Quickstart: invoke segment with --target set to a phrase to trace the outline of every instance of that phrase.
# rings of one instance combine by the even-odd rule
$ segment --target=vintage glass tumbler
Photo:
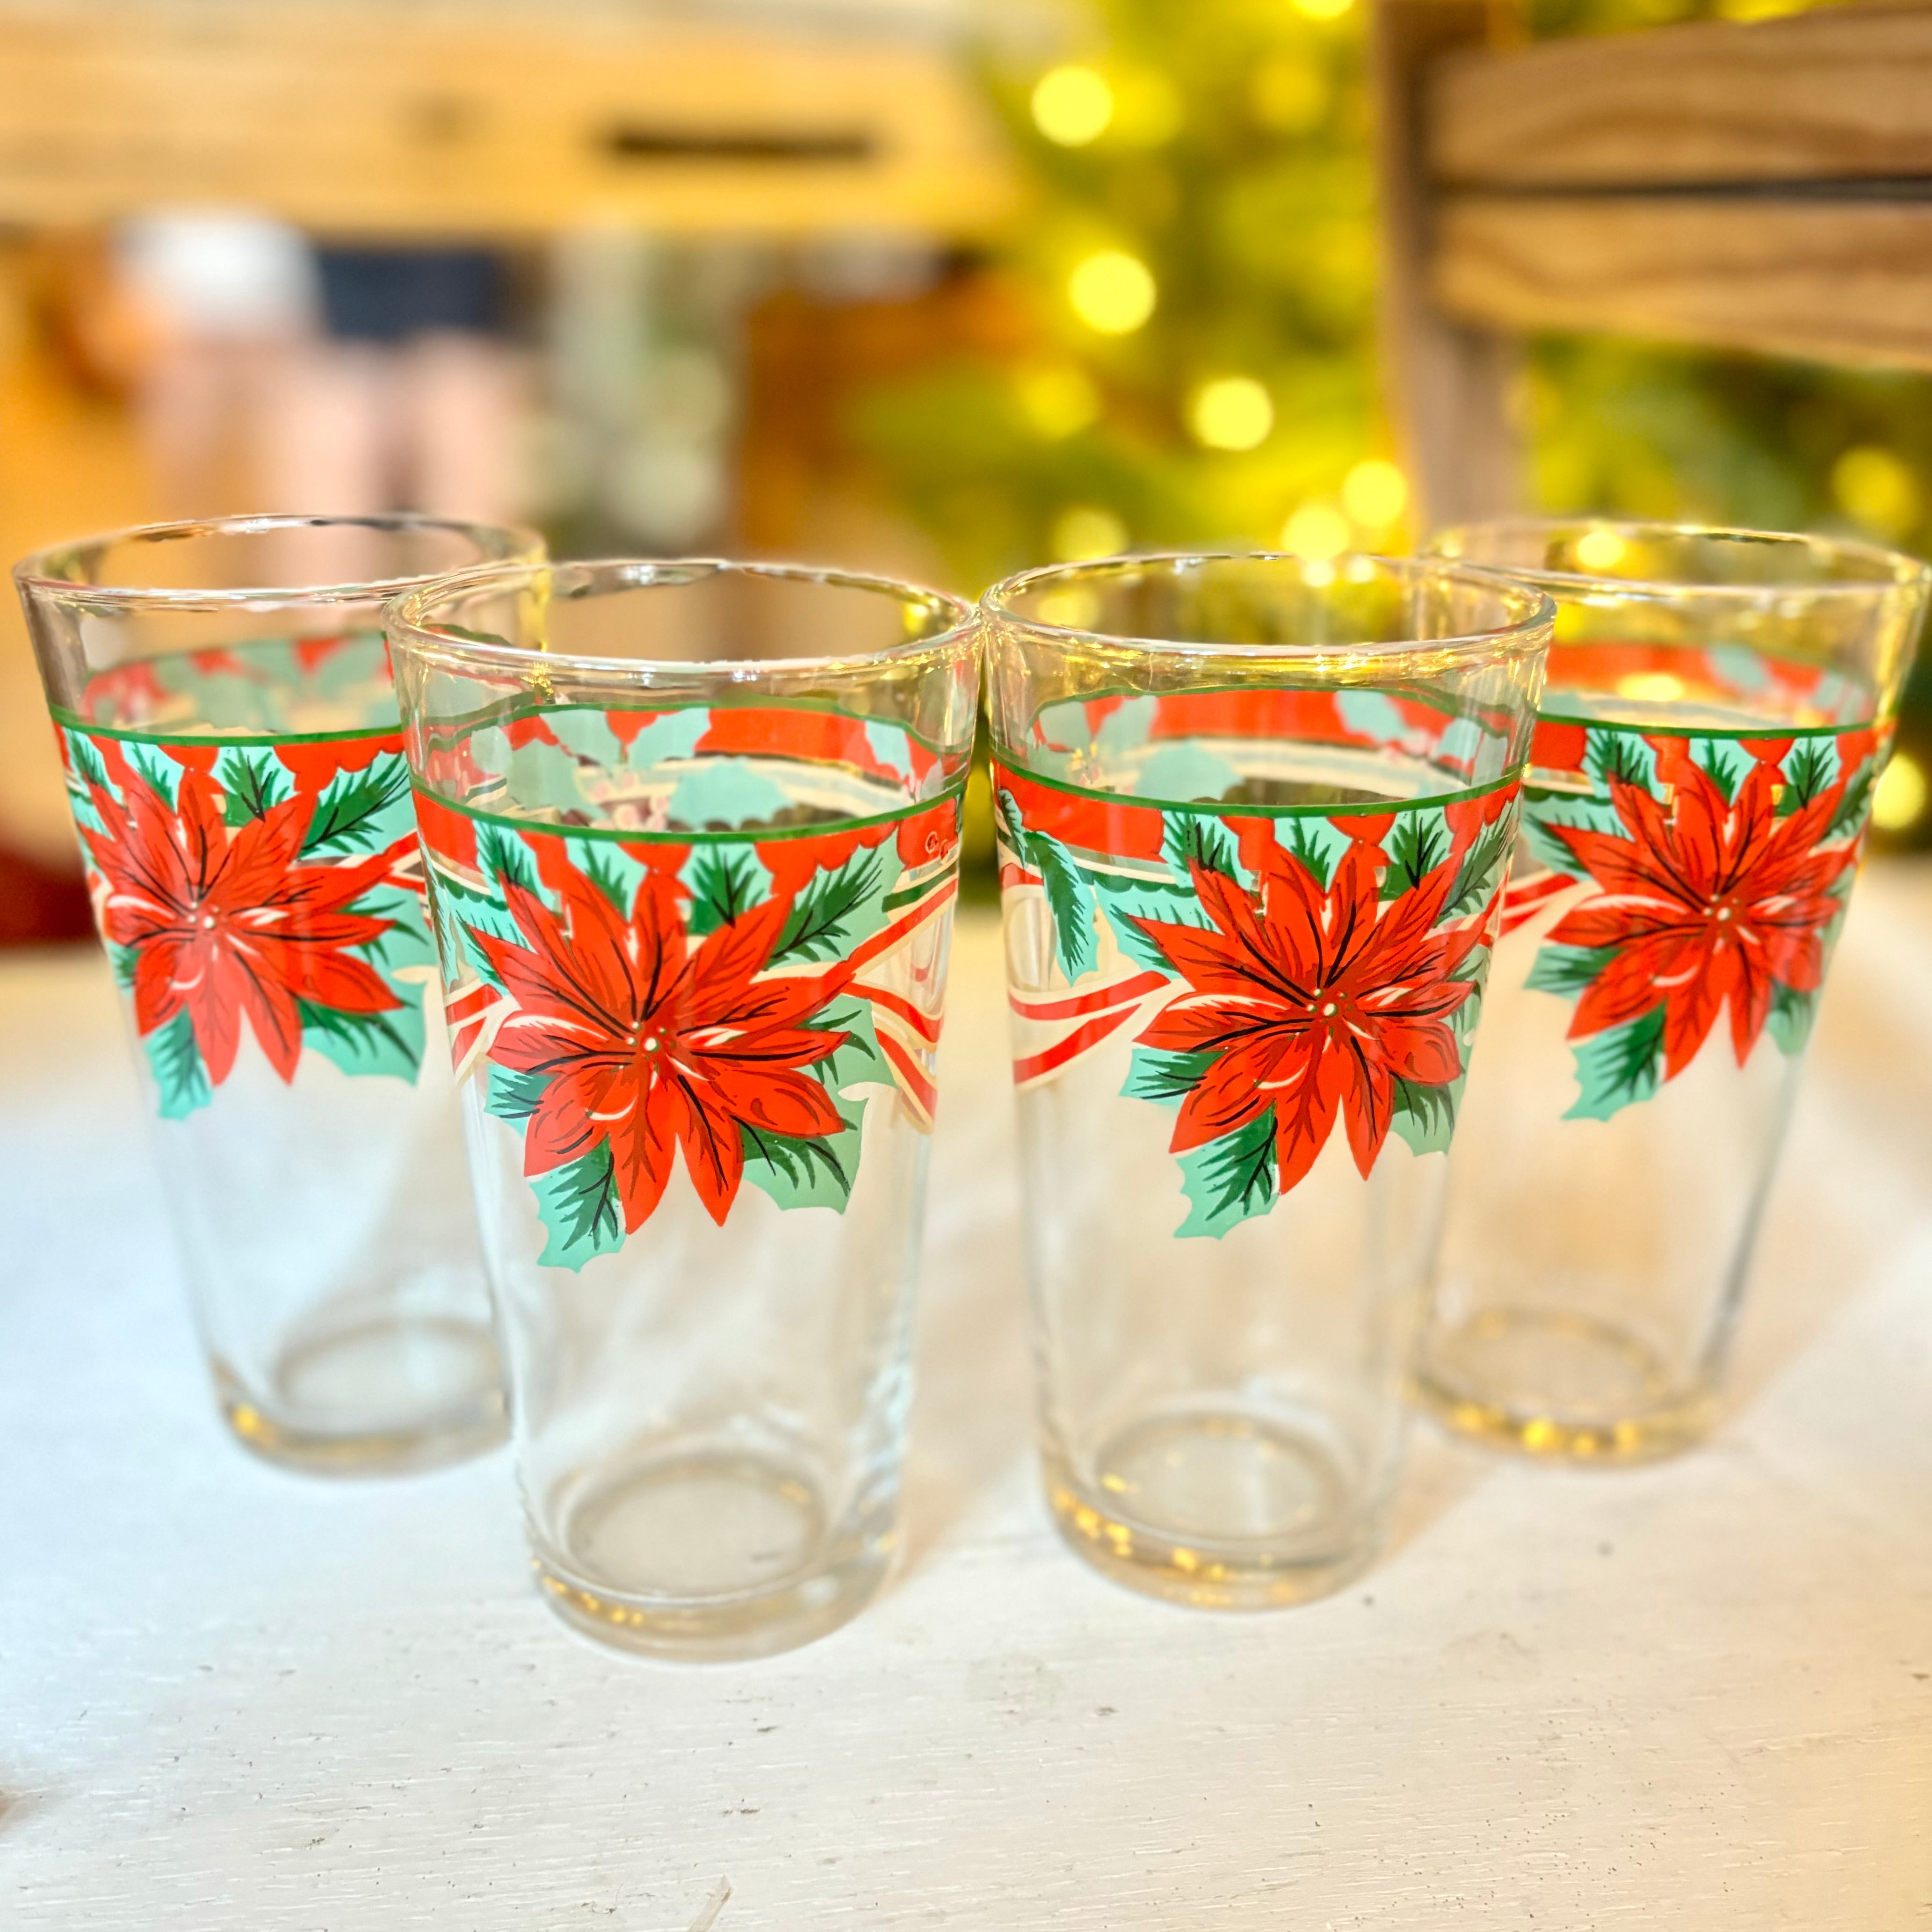
[[[1062,1534],[1090,1564],[1136,1588],[1202,1606],[1289,1604],[1334,1588],[1370,1560],[1385,1534],[1404,1444],[1404,1397],[1448,1147],[1474,1036],[1550,622],[1546,599],[1464,572],[1362,556],[1316,564],[1278,555],[1138,558],[1030,572],[995,588],[985,602],[1000,856],[1045,1487]]]
[[[538,1577],[557,1611],[592,1636],[665,1656],[748,1657],[802,1643],[851,1617],[879,1585],[895,1548],[914,1286],[964,784],[976,717],[978,639],[970,606],[890,582],[802,569],[702,561],[578,564],[472,574],[399,600],[390,617],[484,1237],[507,1360],[524,1507]]]
[[[1618,1462],[1674,1451],[1706,1429],[1831,952],[1841,926],[1926,596],[1928,572],[1918,561],[1872,548],[1793,536],[1588,522],[1502,522],[1445,532],[1434,548],[1551,595],[1559,613],[1490,994],[1482,1062],[1471,1084],[1454,1152],[1433,1316],[1419,1372],[1424,1399],[1455,1427],[1493,1442],[1546,1456]]]
[[[542,552],[536,538],[515,531],[414,518],[271,517],[152,526],[67,544],[25,560],[16,572],[56,725],[99,926],[130,1018],[184,1271],[224,1413],[242,1441],[273,1460],[322,1471],[396,1471],[452,1460],[501,1439],[501,1385],[447,1060],[415,821],[380,620],[382,601],[410,582],[464,566]]]

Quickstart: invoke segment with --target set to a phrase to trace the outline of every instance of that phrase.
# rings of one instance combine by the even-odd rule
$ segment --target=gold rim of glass
[[[1474,572],[1499,576],[1573,599],[1610,593],[1618,598],[1760,601],[1769,598],[1826,600],[1883,596],[1932,580],[1932,566],[1910,554],[1856,539],[1729,526],[1577,516],[1484,519],[1449,526],[1429,537],[1418,554]],[[1722,581],[1689,575],[1680,578],[1616,575],[1614,567],[1626,547],[1673,541],[1735,546],[1740,555],[1805,556],[1864,568],[1855,574],[1799,579],[1767,575]],[[1574,538],[1580,548],[1600,537],[1604,547],[1600,568],[1587,554],[1579,558],[1585,568],[1568,570],[1480,556],[1462,547],[1478,537],[1501,542],[1510,538],[1542,539],[1545,544]]]
[[[119,546],[160,545],[200,540],[259,536],[284,530],[363,529],[386,533],[442,533],[469,539],[482,555],[462,568],[492,568],[543,556],[543,540],[536,532],[522,526],[404,512],[355,514],[284,513],[181,520],[105,531],[48,546],[20,560],[12,572],[19,586],[80,608],[105,612],[138,608],[191,611],[383,601],[447,574],[447,571],[430,571],[355,581],[287,582],[245,586],[178,586],[101,580],[88,573],[88,564]]]
[[[562,666],[653,683],[729,675],[747,682],[800,674],[820,675],[856,668],[908,664],[951,656],[976,628],[973,604],[956,596],[884,577],[795,563],[688,557],[657,560],[614,558],[492,564],[470,567],[402,590],[386,607],[385,620],[392,645],[450,664],[490,665],[524,671]],[[520,645],[446,627],[437,621],[475,598],[526,588],[549,601],[557,598],[559,580],[578,580],[563,595],[580,598],[626,590],[674,587],[722,574],[856,590],[887,596],[907,610],[948,621],[883,650],[846,654],[688,659],[610,657]]]
[[[986,621],[1030,634],[1051,645],[1144,656],[1154,655],[1186,658],[1228,658],[1253,664],[1274,662],[1307,667],[1342,663],[1354,669],[1424,656],[1445,668],[1456,664],[1511,658],[1542,650],[1556,614],[1554,603],[1544,592],[1448,560],[1391,558],[1361,553],[1318,562],[1280,551],[1156,552],[1030,568],[1004,580],[986,592],[980,605]],[[1014,608],[1016,599],[1078,589],[1137,573],[1205,572],[1224,565],[1279,568],[1285,580],[1312,591],[1383,579],[1415,585],[1439,582],[1492,599],[1501,621],[1450,637],[1382,639],[1336,638],[1313,643],[1263,642],[1150,638],[1048,620]]]

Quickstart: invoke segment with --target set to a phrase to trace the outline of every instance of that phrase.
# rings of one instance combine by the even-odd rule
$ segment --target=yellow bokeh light
[[[1067,285],[1068,298],[1076,315],[1090,328],[1103,334],[1126,334],[1139,328],[1153,313],[1157,297],[1155,281],[1146,265],[1134,256],[1121,250],[1107,250],[1084,258],[1073,270]]]
[[[1308,60],[1282,53],[1265,61],[1256,71],[1251,83],[1250,98],[1253,114],[1262,125],[1282,134],[1304,134],[1318,128],[1327,113],[1329,97],[1328,83],[1322,71]]]
[[[1626,547],[1623,538],[1614,530],[1600,528],[1590,530],[1577,540],[1574,548],[1576,562],[1586,571],[1603,572],[1611,570],[1623,559]]]
[[[1904,752],[1894,752],[1873,794],[1871,820],[1879,829],[1888,832],[1901,831],[1916,824],[1925,810],[1930,788],[1924,772],[1914,758]]]
[[[1830,476],[1833,494],[1840,506],[1860,524],[1888,537],[1900,537],[1909,532],[1919,520],[1920,500],[1918,486],[1911,470],[1892,451],[1865,445],[1846,452],[1834,464]]]
[[[1194,392],[1187,410],[1190,426],[1196,439],[1207,448],[1229,451],[1252,450],[1266,440],[1274,424],[1273,400],[1264,385],[1250,376],[1228,376],[1206,382]]]
[[[1055,519],[1049,536],[1053,558],[1060,562],[1076,562],[1118,554],[1125,549],[1128,539],[1127,529],[1118,515],[1102,506],[1075,504],[1062,511]]]
[[[1105,76],[1090,68],[1068,64],[1051,69],[1036,84],[1030,96],[1030,112],[1036,127],[1045,137],[1060,146],[1073,147],[1089,144],[1106,130],[1114,115],[1114,93]]]
[[[1368,459],[1353,466],[1341,485],[1343,507],[1356,522],[1367,527],[1381,529],[1393,524],[1401,516],[1408,502],[1408,488],[1402,472],[1394,464],[1379,459]]]
[[[1348,547],[1351,533],[1348,520],[1331,505],[1318,501],[1304,503],[1290,516],[1284,526],[1281,539],[1282,549],[1305,560],[1326,562],[1343,553]]]
[[[1149,149],[1164,145],[1178,132],[1184,118],[1184,104],[1172,82],[1157,69],[1144,68],[1120,75],[1115,89],[1112,130],[1118,140],[1132,146]]]
[[[1294,0],[1297,10],[1306,17],[1316,21],[1327,21],[1337,19],[1348,11],[1354,0]]]
[[[1045,364],[1023,370],[1017,380],[1017,394],[1022,410],[1033,429],[1048,440],[1060,440],[1090,425],[1100,414],[1100,398],[1093,382],[1076,364]]]
[[[1671,704],[1682,702],[1687,695],[1687,688],[1682,679],[1667,672],[1629,673],[1618,680],[1616,688],[1619,697],[1642,703]]]
[[[1094,590],[1083,586],[1076,585],[1042,595],[1038,612],[1042,622],[1064,628],[1080,630],[1091,629],[1100,616],[1100,601]]]

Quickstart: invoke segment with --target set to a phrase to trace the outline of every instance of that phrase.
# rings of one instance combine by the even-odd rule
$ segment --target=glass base
[[[369,1320],[296,1342],[275,1362],[267,1397],[250,1390],[227,1364],[218,1359],[212,1365],[221,1406],[232,1432],[250,1450],[279,1465],[314,1472],[352,1475],[411,1473],[464,1460],[496,1446],[507,1433],[497,1352],[488,1327],[452,1318],[392,1317]]]
[[[1622,1463],[1653,1460],[1679,1452],[1700,1438],[1709,1426],[1713,1401],[1708,1389],[1684,1393],[1656,1351],[1629,1331],[1595,1318],[1557,1311],[1500,1308],[1484,1311],[1454,1329],[1432,1336],[1416,1378],[1418,1399],[1444,1424],[1460,1433],[1534,1456],[1581,1462]]]
[[[1359,1473],[1318,1418],[1304,1426],[1237,1408],[1194,1408],[1138,1421],[1112,1438],[1096,1456],[1092,1486],[1050,1451],[1046,1458],[1046,1495],[1061,1534],[1076,1552],[1104,1574],[1136,1590],[1195,1606],[1238,1610],[1285,1606],[1333,1592],[1364,1569],[1380,1547],[1384,1527],[1379,1510],[1364,1507]]]
[[[748,1454],[710,1450],[653,1457],[572,1480],[550,1514],[559,1526],[555,1544],[532,1528],[533,1568],[553,1608],[572,1626],[602,1642],[670,1660],[732,1661],[770,1655],[807,1643],[847,1622],[873,1597],[890,1570],[895,1541],[888,1516],[869,1534],[831,1532],[818,1488],[795,1468]]]

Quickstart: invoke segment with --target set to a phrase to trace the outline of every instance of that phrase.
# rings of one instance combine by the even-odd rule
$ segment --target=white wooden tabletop
[[[673,1668],[609,1654],[563,1630],[529,1586],[505,1454],[432,1478],[358,1486],[280,1474],[230,1447],[215,1420],[173,1272],[106,969],[90,951],[0,964],[0,1924],[12,1932],[387,1932],[389,1928],[801,1932],[820,1928],[1926,1928],[1932,1915],[1932,874],[1879,868],[1864,879],[1832,984],[1744,1336],[1731,1415],[1703,1452],[1646,1472],[1568,1474],[1490,1459],[1419,1430],[1394,1546],[1360,1585],[1319,1605],[1244,1618],[1185,1612],[1111,1587],[1059,1548],[1035,1492],[996,928],[983,912],[963,921],[944,1057],[903,1571],[862,1618],[814,1648],[754,1666]]]

